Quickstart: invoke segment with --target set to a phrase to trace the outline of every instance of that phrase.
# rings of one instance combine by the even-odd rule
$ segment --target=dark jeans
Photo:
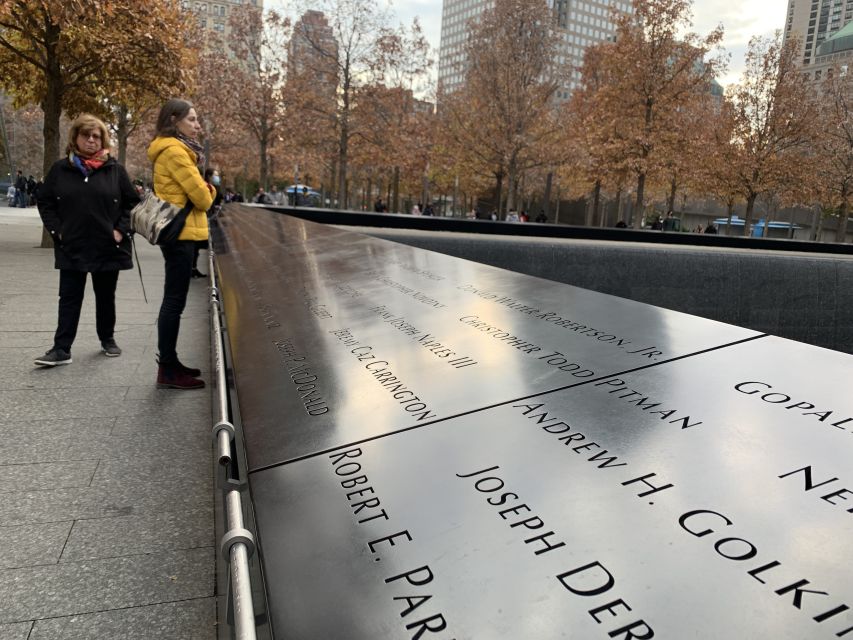
[[[161,364],[175,364],[178,360],[176,346],[179,332],[181,315],[185,307],[191,276],[194,248],[194,241],[178,241],[160,247],[165,260],[165,281],[163,298],[158,318],[158,340],[159,360]]]
[[[69,352],[76,336],[85,290],[87,272],[61,269],[60,274],[58,323],[53,346]],[[118,271],[91,272],[92,281],[96,303],[96,328],[98,337],[102,342],[113,337],[116,318],[115,303],[115,294],[118,277]]]
[[[194,251],[192,265],[192,269],[197,269],[199,254],[202,249],[208,249],[208,240],[202,241],[194,241]]]

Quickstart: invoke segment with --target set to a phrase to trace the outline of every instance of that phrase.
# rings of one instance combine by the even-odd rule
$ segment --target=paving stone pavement
[[[116,340],[123,350],[121,358],[105,358],[101,352],[94,325],[94,294],[88,284],[72,364],[52,369],[35,368],[32,361],[50,348],[57,316],[58,271],[54,270],[52,250],[38,248],[42,232],[36,210],[0,207],[0,607],[0,640],[166,639],[215,640],[216,634],[214,499],[212,450],[208,296],[206,281],[193,281],[183,318],[178,350],[183,362],[201,368],[208,387],[201,391],[158,390],[155,386],[156,318],[162,293],[163,269],[160,251],[144,242],[137,242],[148,300],[146,305],[136,270],[121,272],[118,285]]]

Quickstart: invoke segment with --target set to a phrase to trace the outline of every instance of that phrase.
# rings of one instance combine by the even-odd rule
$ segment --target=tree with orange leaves
[[[621,156],[628,162],[637,182],[634,227],[641,228],[647,179],[659,166],[664,136],[673,130],[680,108],[689,97],[709,90],[712,79],[724,66],[720,55],[707,59],[707,55],[719,45],[723,34],[720,26],[704,37],[683,31],[691,26],[691,0],[634,0],[634,13],[614,15],[617,30],[615,42],[602,44],[601,64],[606,82],[601,89],[602,110],[619,123],[618,136],[613,142],[619,144]]]
[[[175,86],[186,86],[191,78],[195,59],[187,40],[193,32],[191,19],[175,3],[167,0],[148,0],[144,3],[128,0],[0,0],[0,85],[14,97],[17,105],[35,103],[40,105],[44,114],[43,136],[44,142],[43,170],[46,174],[51,165],[59,156],[59,120],[63,109],[73,114],[86,109],[96,111],[103,110],[103,101],[124,85],[155,87],[165,82]]]
[[[853,74],[838,65],[827,74],[819,87],[819,97],[820,121],[823,125],[815,137],[814,151],[818,154],[820,161],[817,165],[817,171],[824,195],[825,204],[836,212],[839,219],[835,242],[846,242],[851,197],[853,197]]]
[[[561,36],[554,28],[553,15],[544,0],[496,0],[495,4],[469,25],[469,35],[466,46],[465,87],[439,97],[439,107],[449,139],[455,152],[467,157],[495,175],[500,195],[504,178],[508,184],[507,210],[515,208],[520,178],[529,169],[549,164],[553,161],[544,152],[562,126],[557,118],[554,102],[558,89],[568,86],[570,70],[565,66],[554,64]]]
[[[762,195],[774,192],[797,180],[802,179],[800,154],[805,153],[815,134],[814,126],[817,121],[817,110],[807,81],[797,64],[799,41],[795,37],[782,42],[781,34],[778,30],[773,38],[754,37],[750,42],[741,82],[731,90],[733,137],[736,152],[734,158],[740,194],[746,201],[744,235],[749,235],[756,198]]]

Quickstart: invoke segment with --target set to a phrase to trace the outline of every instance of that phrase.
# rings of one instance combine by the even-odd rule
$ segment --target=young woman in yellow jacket
[[[186,223],[176,242],[160,246],[165,262],[164,294],[158,318],[158,340],[159,362],[157,386],[161,388],[191,389],[204,388],[204,382],[198,378],[201,370],[183,365],[178,358],[176,350],[181,314],[185,307],[192,270],[194,242],[208,240],[207,210],[211,207],[214,196],[209,185],[203,180],[200,168],[204,163],[203,149],[199,142],[202,128],[195,110],[190,102],[179,99],[170,99],[162,108],[158,117],[156,136],[148,148],[148,156],[153,164],[153,182],[155,195],[182,208],[191,200],[193,208],[187,217]]]

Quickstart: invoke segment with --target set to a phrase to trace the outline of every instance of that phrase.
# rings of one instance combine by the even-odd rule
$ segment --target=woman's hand
[[[120,231],[119,231],[115,229],[113,231],[113,236],[116,243],[118,244],[122,241],[123,237]]]

